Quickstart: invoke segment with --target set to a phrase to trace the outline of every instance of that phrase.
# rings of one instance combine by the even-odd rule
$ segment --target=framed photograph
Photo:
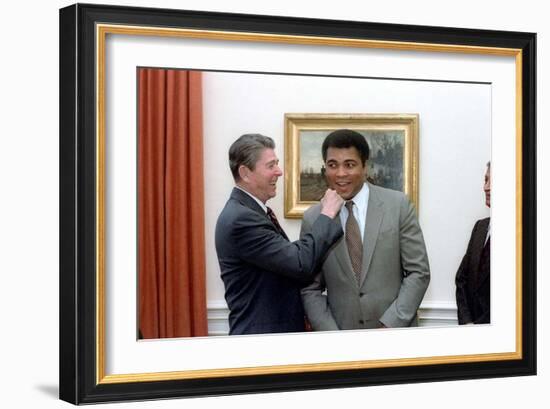
[[[536,374],[536,35],[532,33],[495,31],[189,11],[75,4],[60,10],[60,398],[73,404],[282,391],[526,375]],[[417,206],[433,275],[418,317],[427,325],[411,328],[226,336],[227,311],[224,305],[213,238],[214,223],[234,184],[227,163],[227,147],[241,134],[253,132],[272,136],[281,162],[287,163],[285,186],[293,185],[292,192],[279,192],[270,204],[279,215],[287,208],[299,219],[303,207],[319,198],[307,189],[305,179],[318,177],[318,162],[299,168],[311,150],[306,140],[317,134],[340,126],[353,127],[368,136],[381,160],[371,172],[390,187],[404,191]],[[145,187],[161,185],[141,176],[140,158],[142,144],[139,118],[148,118],[138,103],[142,73],[149,69],[202,77],[201,85],[184,88],[202,99],[172,119],[145,125],[143,129],[177,125],[187,133],[185,149],[179,150],[163,145],[160,153],[184,155],[186,189],[174,188],[181,206],[189,210],[181,254],[191,254],[198,290],[158,300],[172,305],[206,290],[200,302],[179,305],[183,315],[207,317],[198,331],[174,332],[167,320],[154,324],[149,334],[140,333],[139,268],[143,251],[139,246],[138,214],[146,208],[139,197]],[[457,325],[454,278],[474,222],[489,213],[482,200],[482,181],[487,161],[491,162],[491,235],[492,267],[490,325]],[[297,238],[301,221],[286,218],[280,222],[293,241]],[[285,130],[284,113],[312,113],[299,117],[288,116]],[[173,256],[158,258],[176,264]]]
[[[320,154],[323,141],[330,132],[340,129],[352,129],[364,136],[370,149],[367,171],[367,179],[370,183],[405,193],[418,210],[418,114],[341,114],[287,113],[285,117],[285,218],[301,218],[305,210],[321,199],[327,187],[324,164]]]

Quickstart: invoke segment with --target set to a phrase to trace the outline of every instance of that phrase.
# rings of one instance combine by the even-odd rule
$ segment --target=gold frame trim
[[[221,369],[166,372],[107,375],[102,379],[101,384],[112,384],[132,382],[140,382],[166,380],[197,379],[203,379],[215,377],[264,375],[273,374],[285,374],[305,372],[315,372],[357,369],[400,367],[416,365],[427,365],[457,363],[470,362],[480,362],[497,361],[509,359],[520,359],[521,357],[513,353],[493,353],[495,354],[446,356],[425,358],[408,358],[362,361],[335,362],[318,364],[310,364],[288,365]]]
[[[302,218],[304,212],[317,201],[300,200],[299,190],[300,178],[299,135],[300,131],[333,130],[344,128],[355,130],[403,130],[405,134],[405,142],[403,156],[403,176],[404,192],[415,206],[417,213],[419,208],[418,198],[419,154],[419,114],[364,114],[358,113],[348,114],[308,113],[287,113],[284,120],[285,144],[285,169],[284,180],[285,186],[284,211],[285,218],[296,219]]]
[[[456,363],[480,362],[522,359],[522,250],[521,200],[522,194],[522,71],[522,49],[405,42],[399,42],[311,36],[300,36],[208,30],[182,29],[112,24],[96,24],[96,146],[97,150],[96,165],[96,191],[97,195],[96,234],[97,239],[96,248],[96,380],[97,384],[112,384],[117,383],[191,379],[305,372],[316,372],[346,369],[358,369]],[[313,45],[398,50],[478,54],[502,56],[515,56],[516,62],[516,260],[516,351],[507,353],[447,356],[439,357],[423,357],[408,359],[393,359],[345,362],[218,369],[146,373],[105,375],[105,267],[104,263],[105,245],[105,107],[105,46],[106,38],[108,34],[207,39],[214,40]]]
[[[97,171],[96,178],[96,195],[97,199],[96,206],[97,212],[96,241],[96,315],[97,319],[96,326],[96,383],[100,384],[105,376],[105,256],[105,195],[105,83],[105,51],[106,33],[96,27],[96,133],[96,167]]]
[[[117,24],[100,24],[96,26],[99,36],[104,38],[104,34],[132,35],[170,37],[177,38],[192,38],[213,40],[259,42],[308,45],[314,45],[346,47],[420,51],[461,53],[506,56],[516,56],[520,49],[475,46],[468,46],[448,44],[449,45],[395,41],[370,40],[313,36],[307,36],[272,34],[226,31],[169,28],[163,27],[152,27]]]

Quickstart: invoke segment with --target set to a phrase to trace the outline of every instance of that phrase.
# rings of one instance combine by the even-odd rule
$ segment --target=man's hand
[[[338,213],[340,209],[344,203],[344,201],[341,197],[336,191],[328,188],[321,200],[321,213],[333,219]]]

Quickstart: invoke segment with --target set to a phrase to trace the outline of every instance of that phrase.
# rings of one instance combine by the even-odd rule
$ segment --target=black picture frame
[[[299,390],[528,375],[536,375],[536,86],[536,34],[532,33],[417,26],[190,11],[76,4],[60,10],[60,399],[76,404],[117,401]],[[521,192],[521,314],[520,349],[516,359],[403,366],[230,376],[214,376],[205,378],[167,379],[103,383],[98,368],[103,357],[98,355],[98,291],[104,291],[97,279],[97,206],[98,200],[96,159],[98,152],[96,136],[96,23],[222,31],[298,36],[328,37],[338,39],[363,39],[392,42],[515,49],[521,56]]]

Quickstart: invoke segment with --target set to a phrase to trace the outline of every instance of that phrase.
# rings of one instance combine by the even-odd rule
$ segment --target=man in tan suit
[[[366,162],[369,156],[369,148],[364,136],[354,131],[343,129],[330,133],[323,143],[322,151],[328,185],[346,200],[346,206],[341,209],[339,217],[345,234],[329,251],[317,274],[314,282],[302,290],[302,299],[306,313],[313,330],[330,330],[417,326],[417,311],[427,289],[430,277],[429,264],[423,237],[413,206],[403,193],[376,186],[366,182],[367,169]],[[305,212],[302,224],[301,236],[307,235],[320,212],[320,205],[315,205]]]

